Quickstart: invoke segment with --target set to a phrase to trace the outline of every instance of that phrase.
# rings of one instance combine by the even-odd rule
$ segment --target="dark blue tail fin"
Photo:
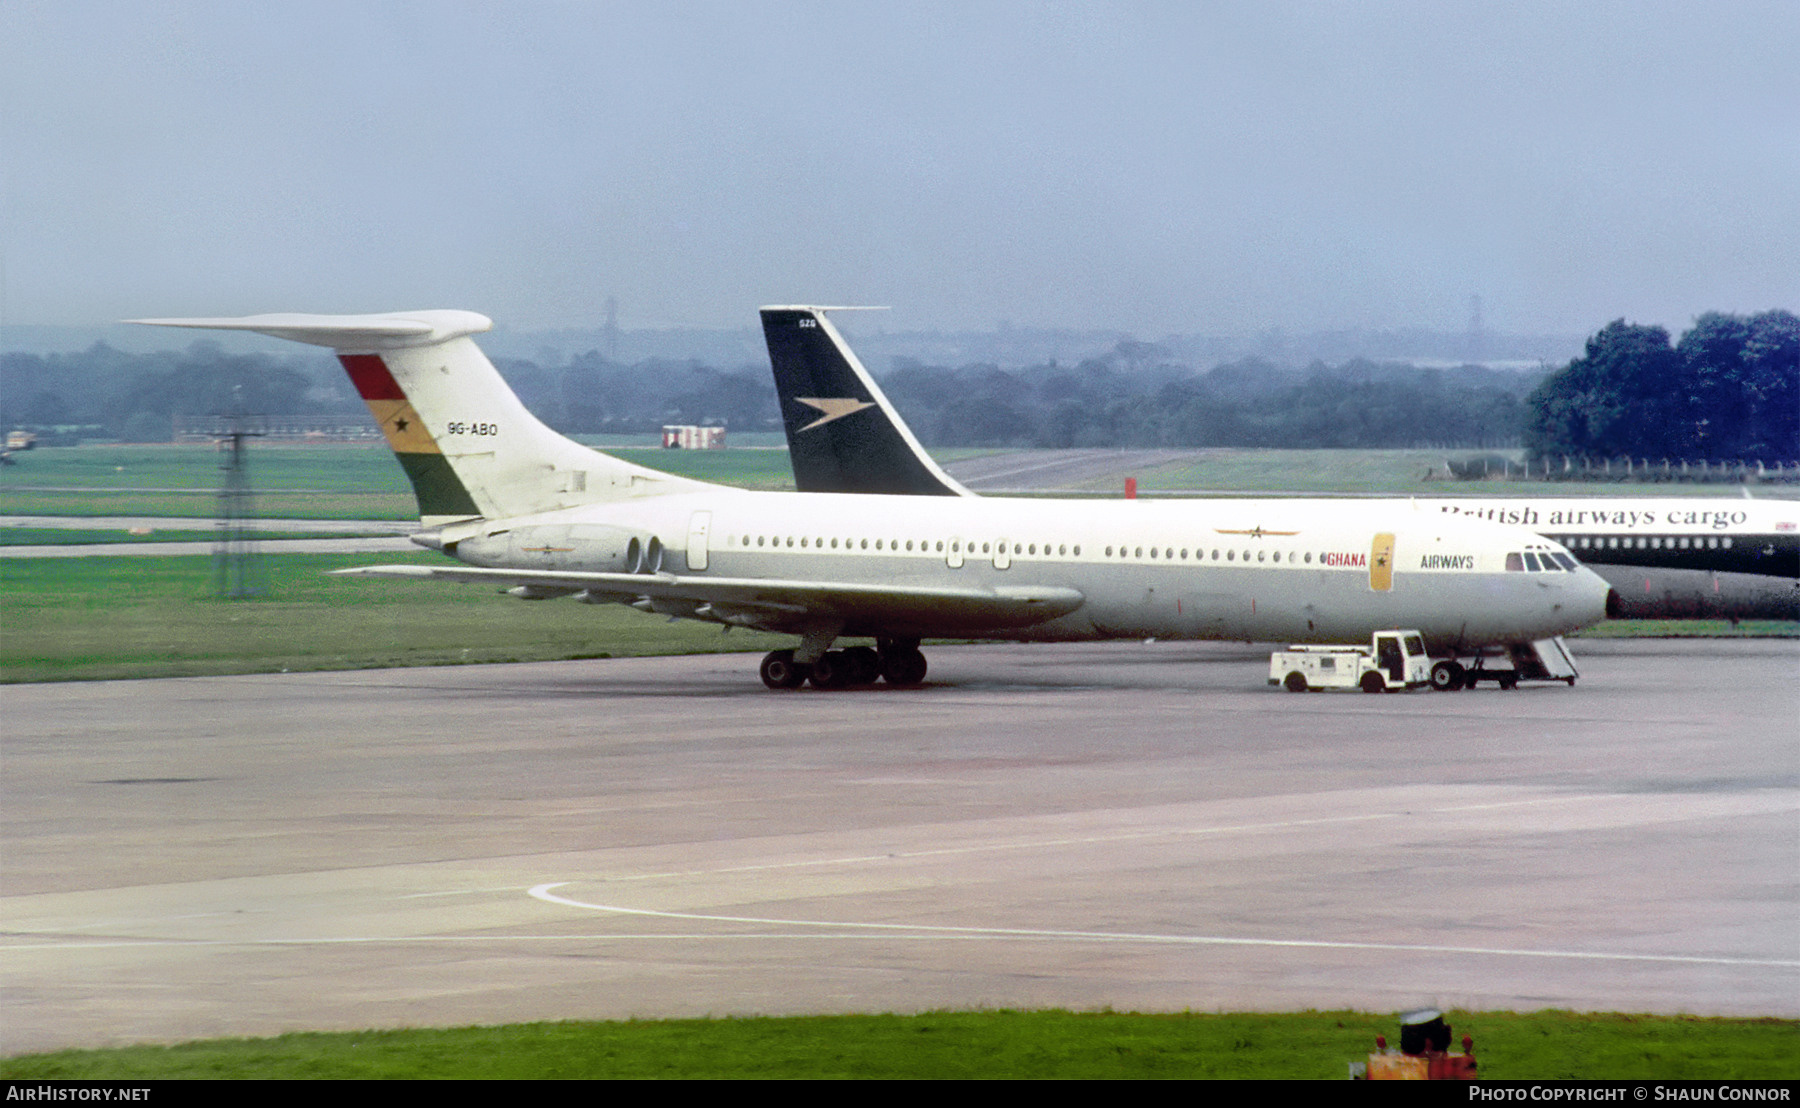
[[[760,310],[778,393],[797,487],[802,492],[969,496],[974,495],[947,475],[926,453],[825,315],[826,308],[778,305]]]

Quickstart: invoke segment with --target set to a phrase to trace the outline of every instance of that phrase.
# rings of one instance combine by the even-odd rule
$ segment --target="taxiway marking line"
[[[551,891],[571,882],[553,882],[533,887],[528,894],[545,902],[605,913],[693,921],[881,932],[899,937],[935,938],[942,937],[1084,941],[1209,946],[1241,946],[1477,955],[1605,961],[1627,961],[1800,969],[1800,960],[1735,958],[1711,956],[1508,949],[1422,944],[1377,943],[1353,941],[1264,939],[1241,937],[1021,928],[997,928],[939,925],[784,919],[675,912],[588,903],[560,896]]]

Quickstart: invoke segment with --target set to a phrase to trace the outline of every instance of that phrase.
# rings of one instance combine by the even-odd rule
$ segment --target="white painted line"
[[[1134,943],[1354,950],[1393,952],[1505,956],[1535,958],[1717,965],[1800,969],[1800,960],[1764,959],[1598,952],[1535,950],[1317,940],[1286,940],[1215,936],[1016,928],[982,928],[938,925],[799,920],[673,912],[588,903],[560,896],[550,891],[572,882],[555,882],[532,887],[528,894],[541,901],[604,913],[680,920],[877,932],[904,937],[966,937]],[[741,936],[722,935],[718,938],[736,938]]]

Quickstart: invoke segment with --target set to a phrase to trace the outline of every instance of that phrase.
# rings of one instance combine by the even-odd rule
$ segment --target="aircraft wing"
[[[913,627],[920,636],[943,636],[1036,625],[1075,611],[1086,599],[1073,588],[1038,585],[988,588],[729,578],[724,577],[485,568],[454,566],[383,565],[335,570],[336,575],[464,582],[527,589],[541,597],[578,593],[630,603],[645,597],[650,610],[772,630],[793,630],[821,620],[841,621],[848,630],[870,620],[892,627]]]

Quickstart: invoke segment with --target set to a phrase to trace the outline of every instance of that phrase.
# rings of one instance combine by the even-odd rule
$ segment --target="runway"
[[[1267,649],[1215,644],[936,647],[924,689],[769,693],[747,655],[6,687],[0,805],[0,1051],[331,1029],[548,1019],[1051,1006],[1150,1010],[1458,1006],[1800,1016],[1800,644],[1788,639],[1580,642],[1580,684],[1433,695],[1290,694],[1266,688]]]

